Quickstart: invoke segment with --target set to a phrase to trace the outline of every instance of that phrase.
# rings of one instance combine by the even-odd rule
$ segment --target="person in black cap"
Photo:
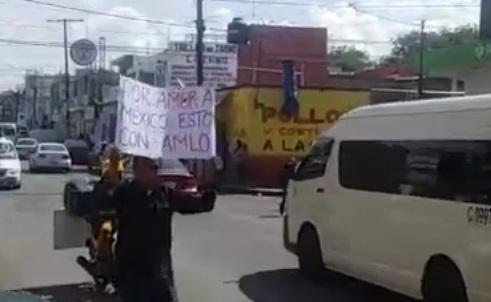
[[[134,177],[132,181],[123,183],[115,190],[113,199],[114,205],[118,213],[118,233],[116,247],[116,257],[118,273],[118,290],[123,302],[177,302],[177,295],[175,290],[171,258],[172,226],[172,214],[176,209],[173,205],[171,197],[158,183],[158,162],[149,158],[141,157],[135,157],[133,161]]]

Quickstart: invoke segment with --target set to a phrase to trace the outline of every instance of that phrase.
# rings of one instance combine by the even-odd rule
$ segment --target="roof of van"
[[[380,116],[395,115],[400,115],[435,112],[444,112],[467,111],[489,109],[491,109],[491,94],[485,94],[481,95],[443,98],[412,101],[404,101],[365,106],[352,110],[340,118],[343,119],[359,118]]]

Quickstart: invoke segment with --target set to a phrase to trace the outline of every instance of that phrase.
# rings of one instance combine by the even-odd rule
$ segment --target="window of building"
[[[151,72],[147,72],[141,71],[139,75],[139,81],[150,85],[154,85],[155,80],[154,75],[155,74]]]
[[[77,97],[78,95],[78,82],[76,81],[74,81],[72,85],[73,87],[73,97]]]
[[[491,141],[445,141],[347,141],[341,142],[339,158],[339,179],[342,186],[351,189],[396,194],[404,194],[437,199],[491,204]]]
[[[295,176],[295,180],[305,180],[312,179],[320,177],[324,175],[325,170],[331,151],[333,144],[333,140],[329,138],[322,138],[315,142],[308,155],[303,159],[299,166]]]
[[[89,90],[89,76],[87,75],[85,75],[83,79],[83,94],[88,94]]]

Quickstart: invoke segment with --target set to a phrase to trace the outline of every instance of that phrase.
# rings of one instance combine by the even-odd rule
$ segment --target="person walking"
[[[172,212],[180,210],[174,207],[170,193],[158,184],[158,176],[159,162],[152,159],[143,157],[133,157],[134,179],[119,186],[114,193],[113,201],[118,214],[118,234],[116,246],[116,257],[118,276],[118,290],[123,302],[178,302],[174,282],[171,255],[172,231]]]

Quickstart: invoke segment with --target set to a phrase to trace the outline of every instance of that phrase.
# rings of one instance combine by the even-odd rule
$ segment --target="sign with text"
[[[254,156],[259,155],[302,156],[307,154],[313,141],[323,132],[330,127],[345,113],[355,108],[368,104],[370,100],[370,92],[328,89],[300,89],[298,96],[300,107],[298,112],[292,116],[284,116],[281,110],[283,103],[283,93],[281,88],[263,88],[245,87],[235,90],[227,107],[219,107],[220,117],[227,125],[227,138],[230,143],[234,142],[238,139],[247,146],[247,153]]]
[[[205,159],[215,156],[216,152],[215,123],[215,93],[213,89],[204,87],[168,88],[159,88],[142,83],[129,78],[122,77],[120,81],[120,94],[118,102],[118,110],[116,144],[124,153],[155,158]]]
[[[219,87],[232,86],[236,85],[237,77],[238,60],[237,59],[238,49],[237,45],[233,45],[224,43],[211,43],[207,42],[204,46],[204,54],[203,58],[204,72],[204,84],[208,86],[214,86]],[[168,85],[173,86],[179,86],[178,80],[188,86],[196,85],[197,81],[196,74],[196,57],[195,44],[191,42],[171,42],[167,51],[167,70],[169,77],[169,81]]]

